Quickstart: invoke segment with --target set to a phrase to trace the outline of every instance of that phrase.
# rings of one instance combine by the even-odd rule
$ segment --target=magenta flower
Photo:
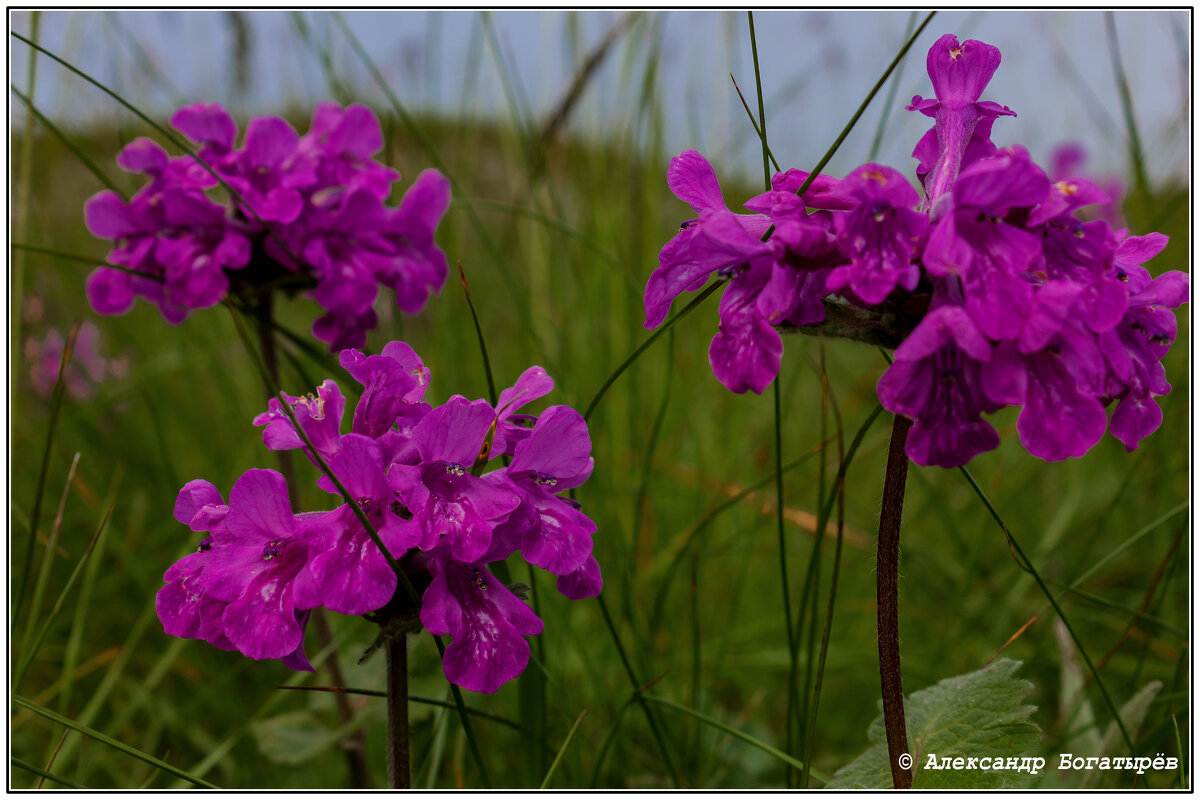
[[[448,552],[440,551],[427,559],[434,578],[422,597],[421,622],[432,634],[454,637],[444,653],[443,666],[448,680],[472,691],[492,693],[525,670],[530,654],[530,646],[524,637],[541,633],[544,624],[531,609],[490,573],[482,563],[464,563],[450,558]]]
[[[699,218],[683,224],[679,233],[660,252],[660,267],[650,276],[645,293],[646,328],[656,327],[666,318],[673,300],[682,292],[699,290],[714,272],[736,269],[751,259],[769,253],[768,248],[758,240],[769,225],[767,218],[760,215],[736,215],[727,210],[712,166],[698,153],[691,149],[674,158],[668,170],[668,183],[675,195],[690,205]]]
[[[168,322],[178,323],[192,310],[213,305],[231,293],[259,294],[265,286],[307,289],[326,312],[314,322],[313,333],[336,350],[361,346],[378,319],[373,307],[380,284],[392,289],[402,312],[417,313],[444,284],[448,273],[445,255],[433,241],[437,226],[449,204],[449,183],[434,170],[423,172],[396,209],[383,205],[400,174],[373,160],[384,144],[378,121],[367,107],[324,104],[316,110],[311,130],[303,137],[278,116],[251,119],[240,148],[235,146],[238,127],[226,110],[217,104],[196,104],[177,110],[171,124],[199,145],[198,162],[190,156],[171,157],[148,138],[135,140],[117,156],[122,168],[147,175],[149,183],[128,203],[110,191],[98,194],[86,204],[87,225],[95,237],[114,241],[110,263],[146,276],[101,267],[88,280],[88,295],[94,309],[103,314],[124,314],[138,295],[158,304]],[[223,181],[231,190],[219,205],[204,193]]]
[[[327,461],[335,456],[340,448],[341,438],[340,429],[345,401],[336,383],[327,379],[317,390],[316,396],[294,397],[286,396],[296,420],[318,454]],[[277,399],[273,398],[268,401],[268,411],[256,416],[252,423],[257,426],[264,426],[263,443],[271,450],[304,449],[305,453],[315,465],[316,460],[305,444],[303,439]]]
[[[512,490],[497,482],[471,474],[478,458],[487,459],[485,440],[497,414],[485,400],[471,402],[460,396],[454,396],[444,405],[431,411],[414,427],[412,436],[420,462],[415,465],[394,465],[389,471],[389,480],[404,504],[413,513],[413,522],[420,531],[419,548],[429,551],[444,539],[448,543],[450,555],[457,561],[474,562],[488,551],[495,525],[519,505],[520,497]]]
[[[844,191],[857,201],[854,210],[834,217],[840,250],[851,260],[851,264],[833,269],[827,282],[827,288],[834,291],[848,288],[867,305],[875,305],[884,301],[897,286],[910,292],[916,288],[920,275],[915,259],[923,244],[929,227],[928,217],[915,210],[920,201],[916,192],[896,169],[876,164],[865,164],[852,172],[843,183]]]
[[[392,598],[397,586],[397,576],[354,512],[346,505],[325,515],[311,537],[308,572],[313,580],[302,588],[302,605],[321,605],[342,614],[364,614],[383,607]],[[417,543],[419,530],[397,514],[395,497],[388,484],[380,448],[372,439],[356,434],[346,434],[330,466],[366,516],[393,557],[398,558]],[[333,491],[332,485],[322,487]]]
[[[1184,272],[1170,271],[1158,277],[1130,297],[1126,316],[1117,327],[1100,335],[1099,343],[1109,369],[1104,390],[1105,397],[1118,400],[1111,422],[1111,432],[1132,452],[1141,440],[1158,429],[1162,421],[1162,413],[1153,397],[1167,394],[1170,390],[1161,361],[1176,336],[1176,321],[1172,310],[1187,302],[1189,278]]]
[[[187,638],[200,638],[222,649],[235,649],[253,659],[281,659],[289,668],[312,670],[303,652],[302,640],[309,613],[297,608],[293,596],[294,583],[306,560],[309,519],[292,516],[282,475],[269,470],[250,470],[234,485],[228,506],[224,505],[216,488],[204,481],[192,481],[180,492],[174,516],[196,531],[209,531],[196,552],[175,563],[163,577],[167,584],[158,594],[155,607],[167,633]]]
[[[878,393],[881,404],[888,410],[912,418],[915,423],[909,434],[907,453],[917,464],[941,466],[947,468],[961,466],[979,453],[993,449],[999,445],[999,438],[993,427],[981,418],[981,414],[997,411],[1002,405],[989,399],[982,384],[982,367],[992,356],[992,346],[968,313],[960,306],[947,305],[930,312],[895,352],[895,360],[879,380]]]
[[[1011,404],[1021,407],[1016,430],[1029,453],[1048,461],[1080,456],[1102,438],[1112,405],[1112,433],[1131,449],[1162,422],[1155,397],[1170,391],[1160,362],[1176,333],[1172,310],[1187,300],[1187,275],[1171,271],[1155,280],[1143,264],[1163,249],[1167,237],[1114,231],[1095,212],[1111,201],[1105,190],[1078,174],[1082,153],[1061,151],[1050,179],[1021,146],[998,149],[990,140],[992,124],[1000,116],[1015,116],[1007,107],[981,99],[1002,58],[997,47],[947,34],[930,47],[926,62],[935,99],[914,98],[909,107],[935,120],[913,151],[924,200],[896,169],[873,163],[861,165],[842,180],[819,174],[802,198],[796,195],[810,174],[793,168],[775,175],[768,191],[745,202],[752,217],[729,212],[710,164],[693,150],[672,159],[667,184],[696,214],[664,248],[646,287],[646,327],[661,325],[676,295],[701,288],[714,273],[728,282],[719,308],[720,324],[708,351],[713,372],[731,392],[763,391],[778,374],[784,344],[778,330],[816,326],[815,332],[898,345],[894,362],[879,380],[878,394],[885,408],[915,421],[906,448],[918,465],[960,466],[1000,442],[984,415]],[[830,308],[839,314],[822,330]],[[587,570],[565,580],[586,580]]]
[[[603,586],[600,570],[591,548],[596,527],[575,501],[557,494],[582,485],[592,472],[591,443],[583,417],[567,406],[552,406],[539,415],[521,411],[554,387],[542,367],[532,367],[500,395],[500,408],[458,396],[433,409],[425,399],[431,372],[407,344],[393,341],[378,356],[344,349],[339,362],[363,388],[350,433],[340,432],[345,400],[336,382],[327,379],[312,396],[270,401],[268,411],[255,418],[268,449],[304,449],[314,463],[324,460],[350,499],[333,510],[292,514],[282,476],[269,470],[249,470],[235,484],[227,506],[211,483],[193,480],[180,491],[175,518],[208,536],[197,551],[169,568],[156,605],[166,633],[200,639],[256,659],[277,658],[291,669],[310,669],[302,647],[303,630],[312,608],[363,615],[377,623],[420,620],[433,634],[453,636],[443,659],[446,678],[473,691],[493,692],[524,669],[530,656],[526,636],[541,633],[542,621],[486,568],[518,552],[529,562],[556,575],[558,589],[573,600],[597,595]],[[315,481],[319,489],[346,498],[327,473]],[[414,605],[396,570],[422,595]]]
[[[592,535],[596,530],[596,525],[573,504],[554,495],[582,484],[592,472],[591,445],[586,423],[579,413],[567,406],[552,406],[542,413],[528,438],[517,444],[514,456],[506,471],[508,478],[521,495],[520,513],[511,515],[508,525],[518,527],[521,531],[519,547],[526,561],[559,576],[570,575],[584,566],[592,551]]]
[[[946,34],[935,43],[927,55],[927,69],[937,99],[924,99],[916,95],[908,107],[934,118],[935,126],[918,145],[913,155],[921,160],[923,170],[917,170],[926,188],[927,203],[931,204],[952,187],[959,171],[980,157],[990,156],[994,149],[989,140],[991,122],[1000,115],[1016,115],[1006,107],[990,101],[980,101],[980,97],[1001,62],[1000,50],[972,39],[960,44],[954,35]],[[936,139],[936,150],[931,146]],[[928,156],[935,152],[931,162]]]

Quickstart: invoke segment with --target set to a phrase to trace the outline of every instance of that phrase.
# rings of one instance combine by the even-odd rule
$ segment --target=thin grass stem
[[[27,652],[32,633],[35,628],[45,590],[53,564],[54,552],[57,546],[66,504],[75,476],[81,454],[77,450],[71,462],[52,526],[33,593],[32,602],[20,648],[22,652]]]
[[[646,694],[645,699],[656,704],[667,707],[692,717],[735,737],[780,760],[790,767],[797,769],[803,769],[803,763],[787,754],[735,728],[712,717],[668,699]],[[829,782],[829,777],[815,770],[811,770],[811,774],[819,780],[825,783]]]
[[[642,709],[664,762],[677,789],[681,786],[681,782],[654,714],[645,702],[645,697],[642,691],[643,685],[636,676],[616,629],[603,595],[599,594],[596,598],[612,640],[616,646],[621,661],[635,693],[634,697]]]
[[[588,712],[585,708],[580,713],[565,739],[549,768],[538,789],[544,790],[548,787],[563,756]]]
[[[61,611],[64,602],[85,564],[94,550],[97,542],[102,534],[115,507],[115,497],[91,539],[85,551],[77,563],[50,612],[38,633],[30,650],[24,654],[24,660],[13,682],[13,692],[17,691],[27,673],[43,643],[53,623]]]
[[[608,377],[593,397],[583,415],[585,421],[589,420],[600,400],[617,379],[655,342],[678,322],[690,313],[727,281],[723,279],[713,283],[708,286],[681,310],[668,319],[658,328],[621,363]]]
[[[460,259],[457,265],[466,301],[470,311],[481,354],[482,362],[486,378],[490,403],[494,408],[498,401],[498,396],[486,344],[486,342],[462,264]]]
[[[979,485],[965,466],[959,468],[1004,534],[1008,543],[1017,556],[1019,565],[1032,576],[1063,623],[1088,667],[1115,721],[1130,752],[1135,752],[1131,737],[1112,698],[1082,643],[1053,594],[1049,589],[1032,563],[1025,555],[1019,544]]]
[[[34,549],[36,548],[38,525],[40,521],[51,454],[66,387],[65,377],[73,356],[75,344],[83,321],[78,319],[70,330],[61,355],[59,368],[50,406],[50,415],[35,494],[34,504],[29,523],[29,540],[24,556],[19,587],[15,593],[14,608],[11,619],[19,619],[31,575]]]
[[[449,683],[454,701],[472,757],[480,771],[484,788],[491,789],[492,785],[483,757],[476,740],[464,700],[460,689],[457,685]],[[441,636],[434,634],[433,639],[438,649],[440,657],[444,659],[445,649]]]
[[[52,122],[32,103],[31,99],[10,83],[10,91],[24,103],[30,115],[55,136],[88,170],[105,187],[120,196],[123,200],[127,200],[126,193],[105,173],[99,167],[77,144]],[[29,198],[19,201],[18,207],[28,216]],[[28,234],[27,225],[23,225],[21,230],[16,232],[17,238],[24,239]],[[25,131],[25,135],[32,141],[33,132],[31,124]]]
[[[1112,10],[1105,10],[1105,24],[1111,60],[1118,89],[1129,142],[1130,154],[1133,164],[1137,188],[1143,202],[1150,200],[1150,193],[1142,143],[1137,124],[1136,115],[1125,69],[1121,58],[1114,13]]]
[[[75,783],[34,765],[16,756],[12,756],[10,760],[12,765],[38,776],[44,781],[48,779],[68,788],[75,789],[85,789],[88,787]],[[42,788],[42,784],[40,781],[37,788]]]
[[[873,162],[877,156],[881,146],[888,119],[900,86],[905,61],[903,58],[898,66],[894,81],[889,88],[867,158],[867,162]],[[919,12],[915,9],[910,12],[903,37],[906,42],[910,37]]]
[[[221,789],[217,785],[189,773],[115,739],[97,730],[56,713],[20,695],[14,694],[11,699],[13,704],[29,710],[57,724],[67,727],[108,746],[198,786],[213,789]],[[56,780],[53,776],[47,776]],[[40,769],[37,774],[41,774]]]
[[[813,689],[811,714],[805,714],[809,730],[804,738],[803,760],[806,766],[801,776],[800,786],[807,788],[810,771],[820,697],[833,621],[845,528],[845,472],[839,469],[839,478],[832,489],[837,499],[837,534],[825,624],[823,629]],[[828,398],[828,404],[834,413],[837,435],[839,464],[846,461],[843,423],[839,406],[832,392],[825,369],[825,351],[823,341],[820,351],[821,380],[823,393],[823,410],[825,405],[824,398]]]
[[[30,51],[27,62],[26,92],[21,96],[27,107],[18,163],[21,177],[16,189],[16,204],[12,232],[15,238],[21,240],[28,238],[32,217],[31,199],[33,182],[35,110],[28,98],[34,95],[36,87],[37,52]],[[16,416],[16,387],[22,349],[22,317],[25,276],[28,258],[23,253],[13,259],[10,305],[10,341],[15,352],[10,354],[10,415]],[[41,15],[41,10],[34,10],[31,15],[30,34],[35,41],[39,38]]]

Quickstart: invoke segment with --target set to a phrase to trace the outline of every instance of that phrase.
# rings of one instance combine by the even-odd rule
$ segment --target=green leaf
[[[1022,777],[1028,778],[1030,774],[1013,770],[998,771],[939,769],[923,769],[932,754],[941,762],[945,758],[1003,758],[1031,756],[1040,741],[1041,731],[1029,718],[1035,707],[1021,702],[1033,688],[1030,682],[1013,678],[1013,674],[1022,664],[1018,661],[1000,659],[978,671],[944,680],[934,686],[911,694],[904,700],[914,774],[913,788],[1006,788],[1018,786]],[[892,783],[882,714],[869,725],[868,739],[873,743],[863,754],[837,772],[826,788],[892,788]]]
[[[251,728],[260,752],[272,762],[287,764],[300,764],[308,761],[336,743],[338,732],[325,726],[311,710],[295,710],[252,723]]]

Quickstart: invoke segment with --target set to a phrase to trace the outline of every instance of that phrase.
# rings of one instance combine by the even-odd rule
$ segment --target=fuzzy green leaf
[[[288,712],[252,723],[252,730],[260,752],[270,761],[287,764],[298,764],[306,762],[335,744],[338,739],[338,732],[327,727],[309,709]]]
[[[1015,787],[1023,784],[1031,775],[1014,770],[988,771],[980,770],[924,769],[932,753],[940,763],[945,758],[1003,758],[1033,756],[1041,735],[1040,729],[1029,718],[1035,707],[1021,702],[1033,688],[1030,682],[1011,677],[1022,662],[1001,659],[975,672],[943,680],[931,687],[911,694],[904,700],[914,774],[913,788],[936,789],[945,788],[974,789]],[[881,714],[870,725],[867,738],[873,743],[864,753],[836,773],[826,788],[892,788],[883,718]]]

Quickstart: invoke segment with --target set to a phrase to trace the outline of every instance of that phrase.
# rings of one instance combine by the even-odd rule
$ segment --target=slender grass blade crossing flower
[[[194,552],[167,569],[157,600],[158,614],[168,634],[196,639],[258,659],[278,659],[293,669],[310,669],[302,644],[311,609],[322,607],[389,625],[423,626],[434,634],[452,636],[443,661],[447,679],[472,691],[492,693],[524,670],[531,654],[526,637],[542,632],[543,623],[523,599],[488,568],[518,552],[526,561],[557,576],[558,590],[573,600],[598,595],[603,585],[592,549],[595,526],[577,502],[559,495],[584,483],[592,472],[591,442],[583,416],[568,406],[554,405],[537,415],[516,412],[551,391],[554,383],[541,367],[532,367],[499,396],[500,407],[456,395],[436,408],[424,399],[431,373],[408,344],[389,343],[378,356],[343,349],[340,363],[364,390],[352,413],[351,432],[341,432],[346,403],[336,382],[327,380],[307,397],[284,396],[292,414],[275,398],[255,421],[269,450],[303,449],[315,465],[326,464],[338,482],[322,474],[316,485],[341,500],[340,482],[359,510],[345,503],[329,510],[292,514],[284,478],[273,470],[251,469],[235,482],[226,504],[216,486],[199,479],[186,484],[178,496],[175,517],[203,536]],[[411,603],[397,573],[361,521],[361,511],[409,585],[420,588],[420,605]]]

